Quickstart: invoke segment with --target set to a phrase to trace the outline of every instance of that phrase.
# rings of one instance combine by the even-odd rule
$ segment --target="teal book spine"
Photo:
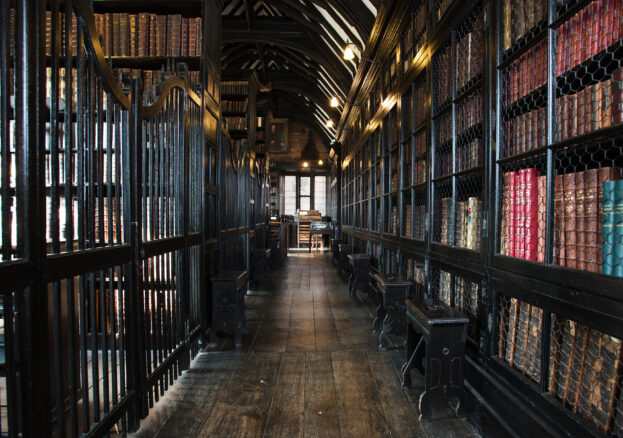
[[[602,239],[602,273],[608,275],[613,275],[614,251],[614,225],[615,181],[608,181],[603,183],[603,213],[602,222],[603,226]]]
[[[619,277],[623,277],[623,180],[617,180],[615,183],[614,208],[613,220],[614,236],[614,246],[613,275]]]

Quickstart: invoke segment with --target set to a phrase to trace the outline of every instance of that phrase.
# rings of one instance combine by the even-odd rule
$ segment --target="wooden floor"
[[[392,339],[396,347],[379,352],[377,340],[372,334],[373,304],[349,296],[345,281],[337,275],[328,255],[291,252],[285,267],[274,273],[273,291],[251,292],[247,298],[248,329],[242,350],[234,351],[231,337],[225,338],[217,350],[202,353],[142,423],[136,438],[203,437],[413,437],[478,437],[471,424],[457,418],[446,403],[436,404],[432,421],[419,423],[416,401],[420,391],[417,387],[408,391],[401,389],[398,371],[404,360],[403,339]]]

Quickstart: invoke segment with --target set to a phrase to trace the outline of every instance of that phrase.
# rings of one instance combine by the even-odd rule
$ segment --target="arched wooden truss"
[[[283,102],[275,101],[275,109],[285,115],[293,109],[306,114],[308,122],[329,141],[335,134],[335,128],[326,128],[326,120],[333,119],[336,123],[340,120],[341,108],[330,108],[329,103],[332,96],[336,96],[344,103],[357,70],[356,62],[342,60],[342,50],[349,41],[364,49],[373,25],[381,0],[226,0],[223,9],[223,24],[221,62],[224,69],[257,70],[262,82],[272,86],[274,100],[284,95]],[[296,108],[288,107],[296,101]]]

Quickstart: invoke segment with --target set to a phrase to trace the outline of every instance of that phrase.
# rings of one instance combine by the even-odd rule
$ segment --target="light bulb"
[[[310,167],[309,166],[308,162],[304,162],[303,165],[304,168]]]
[[[347,45],[344,50],[343,53],[343,59],[349,61],[353,60],[355,58],[355,54],[351,46],[352,45]]]
[[[336,108],[340,105],[339,104],[337,97],[335,97],[335,96],[331,98],[330,105],[331,107]]]
[[[324,164],[323,160],[319,160],[318,163],[319,166],[322,166]]]
[[[328,128],[332,128],[333,126],[333,121],[332,119],[328,119],[326,123],[326,127]]]

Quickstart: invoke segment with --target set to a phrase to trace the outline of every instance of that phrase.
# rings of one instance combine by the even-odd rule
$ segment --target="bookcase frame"
[[[478,318],[481,323],[479,345],[468,352],[466,380],[473,395],[474,412],[487,412],[472,418],[482,430],[520,430],[527,435],[578,434],[603,437],[591,423],[565,408],[548,393],[546,379],[535,383],[496,357],[498,302],[501,295],[519,299],[543,309],[540,355],[542,364],[549,363],[550,317],[554,311],[564,317],[618,338],[623,339],[623,300],[620,295],[623,279],[554,265],[552,257],[554,219],[553,196],[557,154],[574,144],[615,137],[620,143],[623,130],[621,125],[559,141],[555,141],[555,113],[552,109],[556,99],[555,38],[559,26],[591,2],[586,0],[571,1],[558,18],[554,12],[555,0],[549,0],[547,21],[539,23],[513,46],[509,56],[501,56],[501,0],[483,1],[485,28],[482,79],[479,84],[483,101],[482,220],[480,252],[435,243],[433,234],[436,217],[435,200],[434,158],[435,150],[433,123],[430,113],[433,70],[432,56],[448,40],[454,48],[455,31],[479,2],[453,2],[437,23],[434,7],[438,2],[430,0],[428,37],[422,49],[407,61],[408,66],[389,88],[385,87],[384,74],[370,73],[370,88],[373,102],[381,94],[381,100],[363,120],[363,126],[343,133],[342,189],[342,228],[345,240],[353,245],[354,250],[372,254],[380,246],[380,253],[395,252],[398,256],[400,274],[405,275],[404,259],[420,257],[424,262],[428,295],[432,293],[431,277],[433,270],[440,267],[456,276],[476,281],[481,285]],[[371,153],[376,134],[385,133],[394,104],[393,96],[400,96],[397,108],[399,114],[419,75],[425,75],[428,101],[422,102],[428,109],[426,132],[427,139],[426,224],[426,240],[422,242],[400,236],[395,238],[384,231],[391,220],[384,203],[380,206],[382,220],[379,229],[358,219],[353,204],[367,205],[370,223],[375,219],[372,203],[376,182],[372,176],[373,164],[357,168],[358,153],[367,148]],[[524,160],[528,162],[541,152],[547,172],[547,206],[546,263],[538,263],[499,254],[499,213],[503,166],[514,165]],[[511,157],[503,157],[501,133],[503,120],[502,69],[543,39],[547,41],[547,85],[538,93],[547,100],[547,145],[541,150],[533,150]],[[405,174],[401,173],[399,185],[399,227],[404,226],[406,208],[414,199]],[[391,181],[391,170],[383,163],[380,167],[382,194],[390,196],[385,181]],[[353,181],[359,175],[368,175],[370,195],[357,190]],[[402,126],[400,157],[404,160],[404,143],[412,139]],[[388,274],[391,270],[383,254],[377,268]],[[394,49],[389,47],[382,55],[390,63]],[[456,193],[455,167],[451,175],[453,199]],[[402,11],[394,17],[405,28],[405,15]],[[381,146],[382,154],[386,154],[391,145],[386,140]],[[453,106],[457,96],[453,85]],[[417,2],[412,2],[413,11],[418,8]],[[452,136],[453,152],[457,140]]]

